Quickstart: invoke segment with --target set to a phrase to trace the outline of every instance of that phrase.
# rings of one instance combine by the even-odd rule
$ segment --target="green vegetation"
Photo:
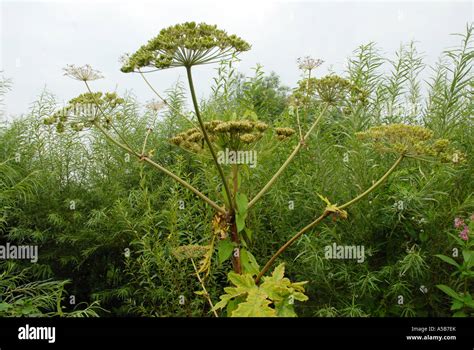
[[[84,83],[85,92],[60,109],[54,95],[44,90],[26,116],[0,128],[0,245],[38,245],[38,261],[0,259],[0,316],[234,316],[473,316],[474,304],[472,299],[474,255],[473,136],[473,27],[468,25],[458,48],[444,52],[426,86],[419,76],[426,68],[413,43],[402,47],[394,60],[383,58],[373,42],[356,48],[343,74],[318,75],[322,60],[305,57],[297,61],[302,77],[293,89],[282,86],[276,73],[267,74],[257,65],[254,76],[245,77],[233,68],[240,54],[251,49],[243,39],[208,24],[183,23],[165,29],[131,55],[123,56],[123,73],[135,72],[156,95],[156,101],[143,105],[135,96],[93,91],[93,81],[104,77],[90,66],[65,68],[66,75]],[[210,97],[198,102],[191,68],[210,64],[218,67]],[[186,72],[187,84],[179,83],[160,94],[146,77],[172,67]],[[9,82],[2,80],[0,94],[7,93]],[[324,254],[328,247],[336,247],[330,259]],[[192,110],[187,110],[188,91],[192,102]]]

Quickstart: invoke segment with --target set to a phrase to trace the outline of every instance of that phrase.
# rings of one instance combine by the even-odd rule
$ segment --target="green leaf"
[[[467,317],[467,314],[462,311],[458,311],[452,315],[454,316],[452,317]]]
[[[232,312],[231,317],[276,317],[276,311],[270,307],[271,301],[267,299],[266,294],[260,290],[256,288],[250,292],[245,302],[240,303],[236,309]]]
[[[235,216],[236,221],[237,231],[240,232],[245,228],[245,216],[241,215],[240,213],[236,213],[236,218]]]
[[[240,275],[233,272],[230,272],[228,275],[230,281],[237,287],[243,289],[247,289],[251,288],[256,287],[255,282],[252,276],[246,274]]]
[[[241,193],[236,193],[236,200],[237,210],[243,217],[246,213],[248,208],[248,200],[245,194]]]
[[[242,296],[244,296],[249,293],[254,289],[258,289],[252,276],[247,274],[240,275],[233,272],[229,272],[228,277],[230,281],[235,287],[228,287],[224,288],[225,294],[220,296],[220,301],[214,306],[213,310],[218,310],[223,308],[233,299]]]
[[[231,272],[228,275],[229,280],[236,287],[228,287],[224,288],[225,294],[220,297],[220,301],[215,305],[213,310],[221,309],[227,306],[227,315],[233,317],[269,317],[278,316],[291,317],[296,316],[293,307],[294,300],[306,301],[309,298],[303,294],[305,282],[292,283],[289,279],[284,277],[284,263],[274,269],[272,276],[262,278],[263,282],[260,286],[256,285],[253,276],[247,272],[241,275]],[[250,265],[257,265],[255,259],[248,251],[246,255]]]
[[[272,278],[277,281],[282,280],[284,277],[285,267],[284,262],[276,267],[272,273],[271,279]]]
[[[297,317],[297,315],[295,311],[294,310],[294,304],[290,302],[291,298],[286,298],[279,302],[275,303],[275,308],[278,317]]]
[[[253,231],[251,229],[247,228],[245,228],[245,233],[249,242],[252,241],[253,233]]]
[[[34,306],[30,305],[26,305],[26,306],[22,308],[21,313],[24,315],[29,315],[37,312],[37,310]]]
[[[436,285],[436,287],[443,291],[445,293],[453,298],[463,302],[463,299],[459,294],[449,287],[445,285],[439,284],[441,285]]]
[[[455,299],[454,298],[451,308],[452,311],[458,310],[462,308],[464,304],[462,301]]]
[[[472,231],[470,232],[474,231],[474,220],[471,220],[468,225],[469,229],[469,231]]]
[[[464,304],[470,308],[474,309],[474,301],[471,300],[471,301],[464,302],[466,303]]]
[[[427,241],[428,237],[428,236],[427,232],[424,232],[424,231],[420,233],[419,237],[421,242],[423,242]]]
[[[230,294],[225,294],[220,296],[220,301],[214,305],[214,308],[210,311],[216,311],[220,309],[223,309],[231,300],[234,296]]]
[[[221,194],[223,198],[225,205],[228,208],[230,208],[230,203],[229,199],[225,190],[225,188],[222,184],[221,193]]]
[[[285,269],[283,263],[276,267],[271,276],[263,278],[263,282],[260,287],[262,289],[267,293],[270,299],[276,302],[284,300],[291,296],[295,300],[304,301],[309,300],[307,296],[303,294],[304,290],[303,285],[308,282],[304,282],[292,283],[289,279],[284,277],[284,273]]]
[[[218,261],[219,265],[221,264],[231,257],[233,250],[234,246],[230,240],[229,239],[226,239],[219,241],[217,248],[218,254]]]
[[[0,312],[6,311],[7,310],[11,308],[13,306],[9,304],[4,302],[1,302],[0,305]]]
[[[450,264],[459,268],[460,265],[453,259],[447,256],[440,254],[435,255],[435,256],[449,264]]]
[[[464,304],[469,307],[472,308],[474,308],[474,302],[471,295],[469,293],[463,297]]]
[[[238,297],[234,299],[229,301],[227,305],[226,310],[227,317],[231,317],[233,311],[237,308],[239,304],[245,300],[246,299],[242,297]]]
[[[244,118],[247,118],[256,121],[258,120],[258,116],[255,111],[248,109],[246,109],[243,115]]]
[[[240,250],[240,254],[242,266],[244,270],[244,273],[248,273],[254,276],[258,274],[260,270],[260,268],[255,258],[250,252],[243,248]]]
[[[464,261],[467,266],[471,266],[474,262],[474,252],[466,249],[465,248],[462,252],[463,257]]]

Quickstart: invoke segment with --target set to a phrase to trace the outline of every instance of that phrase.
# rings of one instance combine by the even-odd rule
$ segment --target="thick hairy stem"
[[[304,145],[307,140],[314,129],[320,121],[322,117],[325,113],[327,109],[327,105],[326,104],[318,117],[305,135],[300,141],[293,151],[286,160],[283,164],[268,182],[260,191],[249,203],[248,207],[249,209],[267,192],[290,163]]]
[[[280,255],[306,232],[311,229],[318,224],[325,218],[331,214],[332,212],[325,210],[322,215],[299,231],[276,252],[265,265],[255,279],[256,283],[258,283],[263,275],[265,274],[279,255]],[[365,191],[356,197],[340,206],[337,207],[340,211],[357,202],[366,196],[373,191],[385,181],[393,172],[404,158],[404,155],[401,155],[380,179],[371,186]]]
[[[234,250],[232,254],[232,261],[233,269],[235,273],[240,274],[242,273],[241,261],[240,252],[240,240],[238,234],[237,225],[235,220],[235,215],[232,216],[231,227],[231,241],[235,243],[236,243],[237,246]]]
[[[235,254],[235,249],[232,255],[232,263],[234,272],[241,274],[242,270],[241,266],[240,247],[240,239],[237,228],[236,221],[235,209],[234,210],[234,214],[232,215],[231,228],[231,241],[235,243],[237,250],[238,254]],[[238,188],[238,165],[233,163],[232,167],[233,185],[233,189],[234,207],[237,208],[235,201]]]
[[[202,130],[205,141],[210,151],[215,164],[217,168],[223,184],[226,193],[229,199],[229,204],[231,207],[231,211],[233,208],[233,204],[231,198],[232,198],[231,193],[225,175],[221,166],[218,161],[217,157],[206,130],[200,114],[198,103],[194,87],[191,70],[191,66],[187,66],[186,69],[188,80],[189,85],[196,116]]]
[[[200,276],[200,275],[193,259],[191,257],[191,261],[197,277],[201,285],[203,291],[203,295],[206,299],[211,307],[211,311],[212,310],[215,317],[219,317],[216,311],[215,309],[214,311],[214,305],[206,288],[204,282]]]

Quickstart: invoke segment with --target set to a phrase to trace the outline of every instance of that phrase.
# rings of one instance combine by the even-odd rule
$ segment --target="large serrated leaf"
[[[245,302],[241,302],[236,309],[232,312],[231,317],[276,317],[276,311],[270,307],[271,301],[266,298],[266,294],[256,288],[250,292]]]

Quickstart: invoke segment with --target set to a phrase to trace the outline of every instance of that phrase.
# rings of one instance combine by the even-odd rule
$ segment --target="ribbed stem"
[[[194,87],[191,70],[191,66],[187,66],[186,69],[188,80],[189,85],[196,116],[202,130],[205,141],[211,153],[213,159],[217,168],[223,184],[226,193],[229,199],[229,205],[232,207],[230,208],[232,211],[233,207],[231,192],[227,183],[225,175],[222,168],[219,163],[217,157],[206,130],[200,114],[199,107]]]

